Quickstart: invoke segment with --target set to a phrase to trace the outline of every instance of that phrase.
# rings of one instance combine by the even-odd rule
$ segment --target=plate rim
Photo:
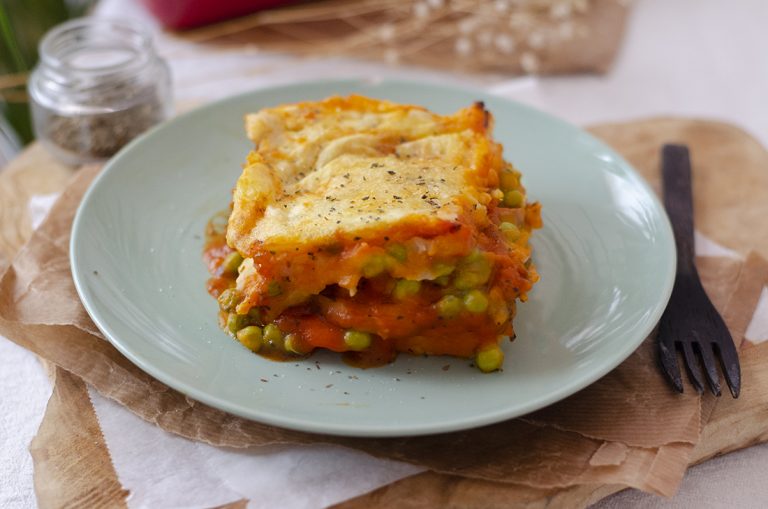
[[[393,437],[416,436],[465,430],[492,424],[522,416],[555,403],[572,395],[597,381],[614,369],[631,355],[655,328],[671,295],[676,269],[676,247],[668,216],[658,197],[645,179],[624,157],[606,143],[581,127],[541,110],[506,97],[474,87],[451,85],[424,80],[351,78],[347,79],[321,79],[260,87],[213,101],[176,116],[152,128],[130,142],[108,161],[90,184],[78,205],[72,224],[69,245],[71,273],[79,299],[96,326],[110,343],[135,366],[173,389],[202,403],[252,421],[298,431],[338,436],[371,437]],[[310,420],[262,413],[258,409],[222,399],[190,386],[183,380],[156,367],[142,355],[126,345],[102,318],[94,299],[90,296],[82,279],[87,271],[79,268],[78,242],[86,209],[106,177],[125,158],[146,139],[193,115],[200,115],[231,102],[236,102],[255,95],[267,95],[278,90],[299,89],[314,85],[346,87],[366,85],[376,86],[383,85],[403,87],[436,88],[446,91],[489,97],[511,103],[516,107],[544,118],[548,121],[576,132],[616,159],[635,185],[639,186],[658,212],[661,228],[660,235],[666,237],[668,247],[665,259],[669,262],[658,302],[644,319],[636,338],[623,342],[623,347],[614,350],[611,358],[589,373],[572,382],[564,384],[547,395],[509,409],[486,413],[479,417],[466,418],[443,425],[430,424],[399,426],[347,426],[342,422],[331,425]]]

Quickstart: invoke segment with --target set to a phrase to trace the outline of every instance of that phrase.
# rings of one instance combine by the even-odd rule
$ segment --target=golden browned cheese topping
[[[487,180],[489,162],[500,166],[499,147],[487,137],[487,115],[479,104],[449,116],[440,116],[416,107],[353,97],[345,99],[335,98],[317,103],[304,103],[268,109],[246,117],[247,132],[257,147],[250,155],[236,186],[227,239],[230,245],[247,254],[259,247],[272,250],[289,249],[296,245],[322,244],[341,234],[348,237],[371,238],[396,225],[402,227],[413,224],[423,228],[440,221],[456,221],[463,212],[483,209],[492,200],[487,187],[476,185]]]

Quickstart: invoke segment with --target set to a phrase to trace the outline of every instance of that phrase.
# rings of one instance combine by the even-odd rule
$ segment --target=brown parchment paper
[[[42,509],[65,507],[105,507],[120,508],[127,507],[125,500],[128,493],[120,484],[113,466],[85,385],[81,379],[54,365],[49,365],[54,389],[46,409],[46,416],[30,446],[30,451],[35,466],[34,479],[38,507]]]
[[[29,349],[67,369],[144,418],[172,432],[217,445],[244,447],[281,443],[331,442],[357,448],[376,455],[418,463],[443,474],[421,474],[438,477],[437,485],[445,481],[441,475],[464,476],[463,484],[473,479],[508,489],[522,485],[532,493],[584,490],[585,485],[593,497],[606,492],[605,485],[632,486],[663,494],[673,493],[701,436],[701,426],[713,408],[714,398],[671,394],[656,371],[651,342],[647,342],[613,373],[591,387],[560,404],[527,417],[475,430],[420,438],[376,440],[323,437],[278,429],[239,419],[193,401],[155,381],[129,363],[102,339],[79,304],[70,278],[67,254],[69,227],[77,202],[98,169],[91,168],[80,171],[45,222],[0,279],[0,332]],[[740,271],[726,261],[707,261],[711,268],[702,267],[705,283],[720,310],[727,301]],[[746,322],[724,314],[736,337],[741,338]],[[468,489],[473,492],[479,488],[469,483]],[[751,315],[754,305],[741,315]],[[588,406],[591,412],[579,411]]]

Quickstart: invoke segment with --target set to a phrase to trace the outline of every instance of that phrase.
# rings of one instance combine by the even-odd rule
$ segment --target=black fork
[[[678,362],[678,351],[681,352],[691,382],[699,394],[704,390],[704,376],[713,394],[720,397],[721,389],[717,358],[733,398],[738,397],[740,390],[740,366],[737,352],[730,333],[702,286],[694,261],[693,211],[690,161],[687,147],[682,145],[665,145],[662,150],[662,170],[664,189],[664,204],[672,224],[677,251],[677,270],[671,298],[659,324],[658,338],[660,363],[664,373],[676,391],[683,393],[683,384]]]

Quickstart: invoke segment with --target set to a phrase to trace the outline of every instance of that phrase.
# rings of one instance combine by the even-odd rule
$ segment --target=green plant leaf
[[[0,0],[0,74],[7,74],[31,71],[38,59],[37,49],[40,40],[49,29],[73,17],[83,15],[94,4],[96,0]],[[28,103],[4,101],[0,95],[0,105],[3,114],[25,143],[33,139]]]

